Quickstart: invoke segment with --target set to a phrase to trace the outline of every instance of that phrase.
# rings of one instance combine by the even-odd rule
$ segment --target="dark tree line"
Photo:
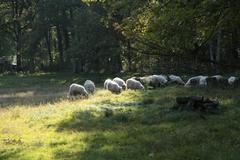
[[[6,59],[10,62],[16,65],[16,71],[36,71],[40,70],[49,71],[73,70],[75,72],[96,72],[100,73],[109,72],[131,71],[146,72],[164,71],[173,72],[199,72],[212,71],[216,72],[231,71],[237,71],[240,67],[240,2],[233,0],[196,0],[192,1],[184,0],[109,0],[105,1],[99,0],[92,1],[88,0],[83,1],[79,0],[2,0],[0,3],[0,52],[1,60]]]

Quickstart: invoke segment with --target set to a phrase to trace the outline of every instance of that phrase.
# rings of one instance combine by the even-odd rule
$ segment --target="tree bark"
[[[216,61],[214,59],[214,52],[212,39],[209,44],[209,54],[211,63],[211,67],[214,68],[214,63],[212,62]]]
[[[132,63],[131,50],[131,44],[130,40],[127,40],[127,53],[128,67],[128,71],[132,71]]]
[[[240,36],[238,36],[239,34],[238,29],[234,29],[233,33],[232,34],[232,53],[234,60],[238,60],[239,56],[238,54],[239,46],[240,45],[238,37]]]
[[[22,32],[21,25],[19,21],[19,20],[21,16],[22,11],[19,8],[19,4],[18,0],[13,0],[11,1],[12,7],[12,17],[14,21],[13,26],[14,33],[16,45],[16,51],[17,51],[16,55],[17,71],[21,71],[22,69],[22,57],[21,53],[22,45],[21,47]]]
[[[221,54],[221,38],[222,32],[220,28],[217,33],[217,44],[216,57],[216,62],[219,63],[220,62]]]
[[[219,63],[221,59],[221,42],[222,32],[220,28],[217,33],[217,42],[216,57],[216,62]],[[220,70],[220,66],[218,64],[216,67],[217,72],[221,71]]]
[[[46,31],[45,38],[46,44],[48,52],[49,58],[49,66],[52,66],[53,62],[53,60],[51,48],[51,38],[52,40],[51,35],[51,29],[49,29]]]
[[[64,60],[63,53],[64,55],[63,51],[64,53],[63,48],[63,43],[62,38],[63,40],[62,36],[61,29],[59,25],[57,25],[57,33],[58,45],[59,57],[61,65],[65,64],[64,63]]]

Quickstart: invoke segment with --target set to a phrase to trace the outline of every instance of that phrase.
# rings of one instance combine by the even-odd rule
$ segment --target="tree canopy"
[[[196,0],[192,1],[184,0],[81,0],[2,0],[0,3],[0,57],[6,57],[16,64],[18,71],[56,70],[73,70],[75,72],[97,72],[97,73],[126,71],[147,72],[163,71],[172,72],[203,72],[212,71],[216,72],[233,71],[240,69],[240,11],[240,2],[232,0]]]

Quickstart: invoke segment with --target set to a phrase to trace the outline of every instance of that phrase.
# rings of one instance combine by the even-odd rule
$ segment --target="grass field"
[[[215,89],[185,88],[181,86],[170,86],[156,90],[136,91],[126,91],[119,95],[114,95],[109,92],[102,89],[102,81],[108,76],[89,75],[50,74],[38,74],[34,75],[0,75],[0,159],[7,160],[27,160],[31,159],[36,160],[46,159],[67,160],[154,160],[160,159],[163,160],[238,160],[240,156],[240,89]],[[221,104],[219,111],[213,114],[205,114],[204,118],[198,112],[182,111],[173,111],[169,110],[173,105],[176,96],[183,96],[187,95],[203,95],[207,97],[219,100]],[[67,99],[67,92],[69,84],[73,82],[81,83],[88,78],[93,80],[98,83],[98,89],[95,95],[86,100],[77,100],[71,101]],[[111,110],[112,114],[106,116],[107,111]]]

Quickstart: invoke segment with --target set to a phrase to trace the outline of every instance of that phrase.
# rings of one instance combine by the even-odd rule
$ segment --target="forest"
[[[155,72],[174,73],[234,73],[240,70],[240,3],[235,0],[170,0],[54,0],[1,0],[0,5],[0,72],[11,71],[36,72],[41,71],[65,71],[77,73],[111,73],[128,72],[151,73]]]

